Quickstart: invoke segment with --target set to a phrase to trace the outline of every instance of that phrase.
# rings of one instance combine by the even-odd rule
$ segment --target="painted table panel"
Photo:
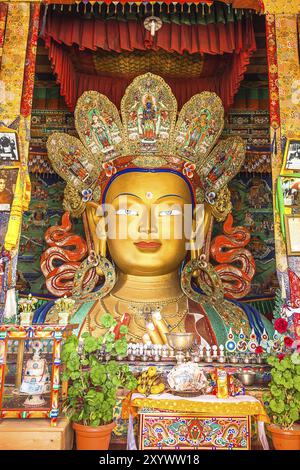
[[[233,417],[223,417],[201,416],[194,414],[184,414],[160,412],[156,414],[145,412],[140,414],[139,449],[143,450],[158,449],[173,449],[226,450],[250,450],[250,434],[251,424],[249,416]]]

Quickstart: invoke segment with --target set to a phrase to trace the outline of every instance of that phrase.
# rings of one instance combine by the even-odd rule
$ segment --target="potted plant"
[[[107,330],[104,336],[97,338],[87,333],[82,335],[83,341],[79,340],[76,335],[69,336],[64,345],[62,353],[62,359],[65,369],[63,375],[64,380],[68,380],[68,392],[63,404],[63,410],[72,422],[76,435],[76,445],[78,450],[106,450],[109,446],[112,431],[114,427],[113,416],[117,393],[121,387],[131,390],[136,388],[137,383],[135,378],[129,369],[128,365],[119,363],[114,360],[102,361],[101,350],[112,357],[117,356],[125,356],[127,352],[127,344],[125,336],[127,332],[127,326],[118,324],[109,313],[101,316],[101,323]]]
[[[268,363],[272,366],[271,373],[271,381],[269,385],[270,390],[264,397],[264,401],[267,408],[272,424],[267,428],[271,434],[274,447],[277,450],[300,450],[300,426],[296,424],[300,417],[300,354],[296,351],[290,355],[280,354],[277,356],[269,356]]]

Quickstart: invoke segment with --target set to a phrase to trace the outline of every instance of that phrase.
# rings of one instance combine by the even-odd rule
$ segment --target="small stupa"
[[[24,403],[25,406],[33,406],[35,407],[43,405],[45,401],[42,395],[50,392],[50,376],[46,360],[41,357],[41,353],[43,349],[43,344],[39,341],[35,341],[33,344],[33,357],[26,362],[25,370],[23,380],[19,391],[28,395]]]

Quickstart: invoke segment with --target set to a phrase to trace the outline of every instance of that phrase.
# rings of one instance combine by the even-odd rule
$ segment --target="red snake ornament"
[[[233,227],[233,215],[229,214],[223,225],[224,235],[217,236],[212,240],[210,251],[212,258],[218,263],[223,263],[214,267],[223,282],[224,288],[224,293],[225,297],[235,299],[241,298],[247,295],[251,288],[251,282],[255,272],[255,263],[253,255],[248,250],[244,248],[249,242],[251,236],[249,230],[241,226]],[[237,262],[238,266],[230,264]]]
[[[72,226],[69,212],[65,212],[62,217],[61,225],[52,226],[47,229],[45,233],[45,241],[50,247],[45,250],[41,257],[41,268],[46,280],[46,286],[49,291],[57,297],[61,297],[65,295],[71,295],[73,286],[74,275],[81,262],[87,255],[87,244],[83,238],[70,232]],[[96,275],[93,269],[87,275],[84,285],[88,282]]]

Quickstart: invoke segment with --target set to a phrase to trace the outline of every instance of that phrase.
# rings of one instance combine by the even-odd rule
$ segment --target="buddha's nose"
[[[139,233],[142,234],[146,235],[148,237],[153,237],[153,236],[157,238],[158,228],[157,220],[154,211],[151,211],[151,208],[144,208],[144,209],[141,216],[139,227]]]

